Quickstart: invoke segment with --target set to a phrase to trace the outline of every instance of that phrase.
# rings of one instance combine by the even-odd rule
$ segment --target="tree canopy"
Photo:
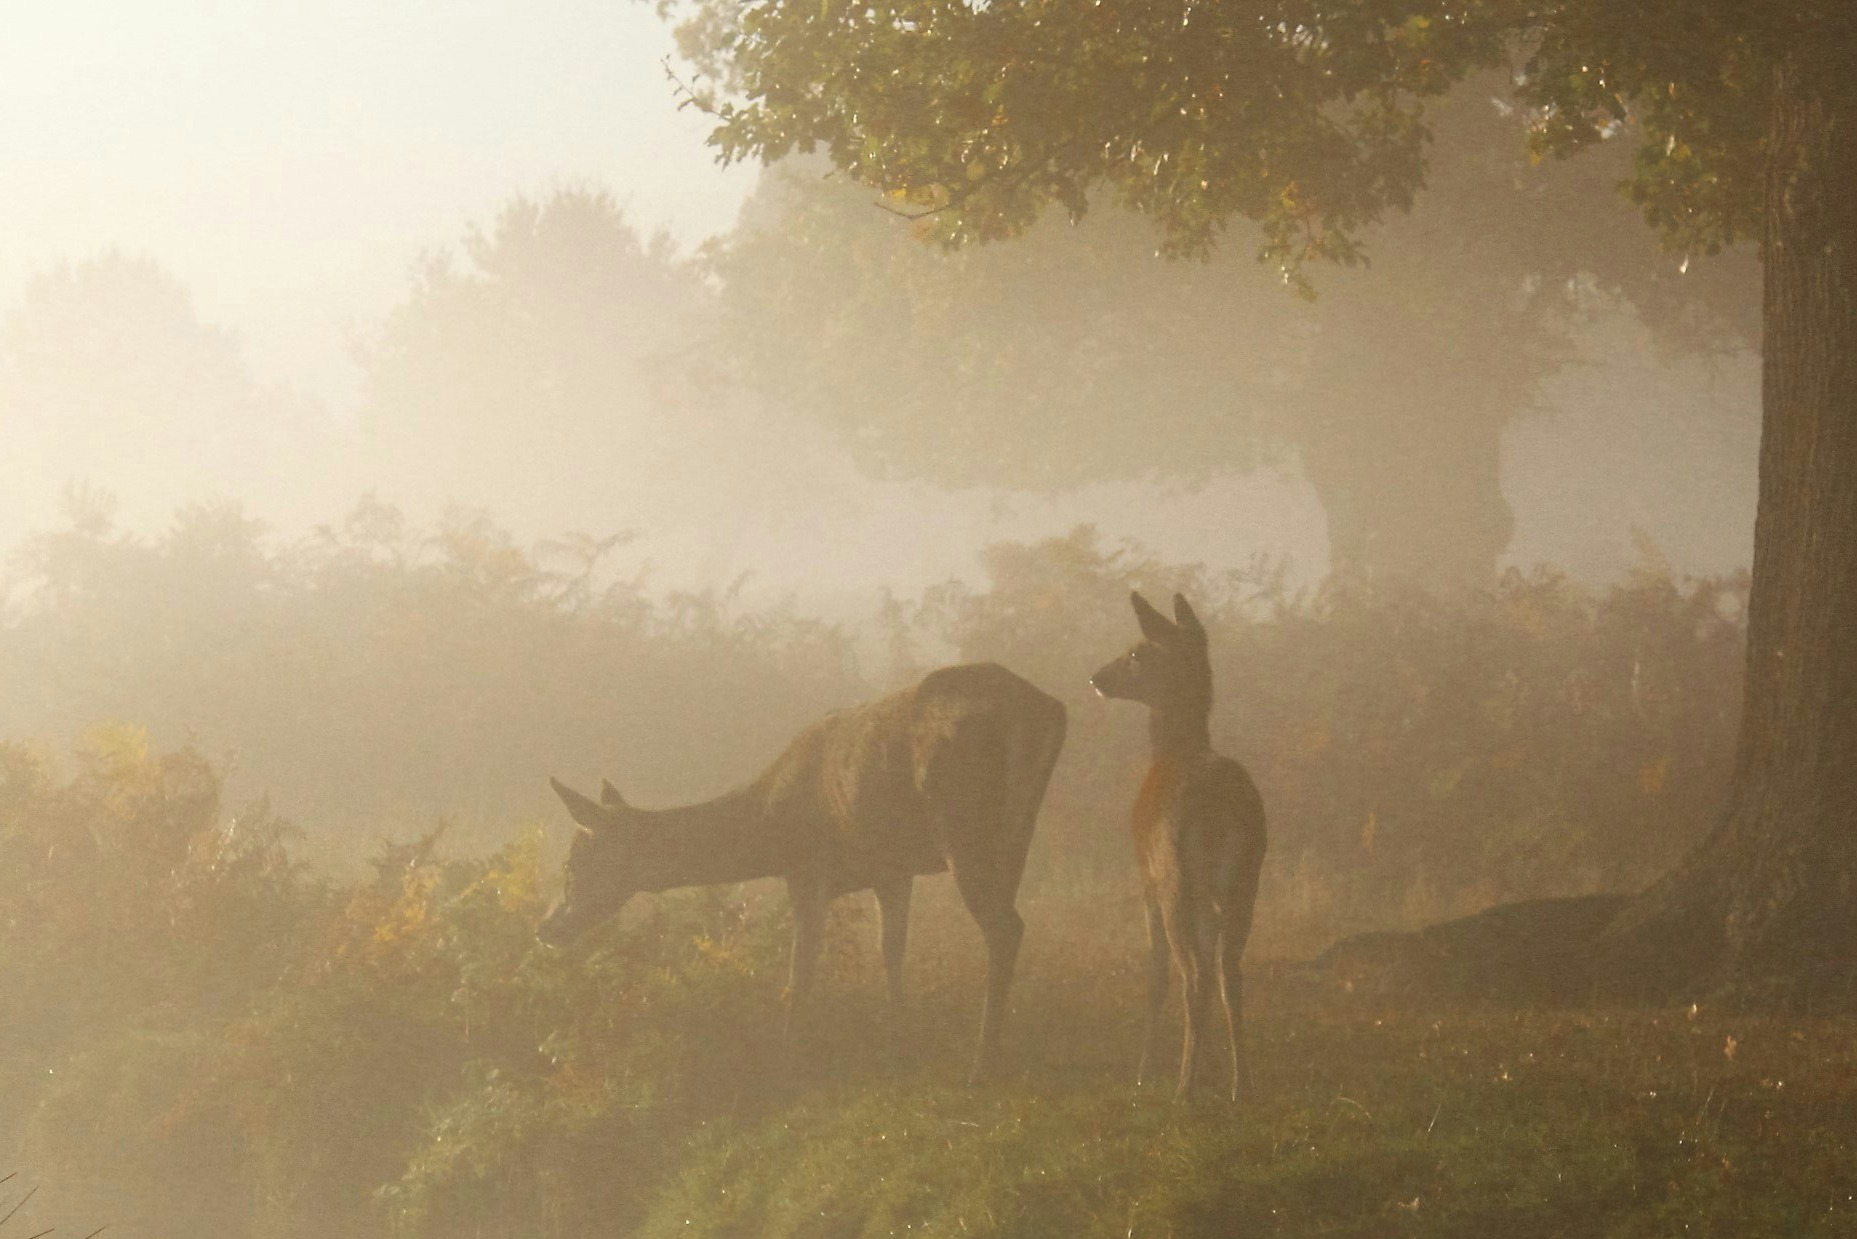
[[[488,226],[469,229],[457,253],[439,251],[423,260],[408,294],[364,350],[368,424],[377,441],[404,464],[419,463],[418,476],[457,495],[503,495],[513,469],[619,449],[642,438],[661,412],[661,359],[688,340],[701,291],[672,253],[667,237],[641,237],[610,194],[567,189],[540,201],[517,198]]]
[[[111,252],[42,272],[30,281],[20,304],[0,324],[0,455],[18,463],[0,504],[0,537],[15,537],[55,514],[60,493],[68,484],[110,484],[138,518],[159,517],[182,501],[202,498],[203,476],[222,488],[273,469],[280,458],[302,464],[313,437],[309,407],[257,381],[234,334],[201,319],[185,286],[160,265],[146,258]],[[304,478],[265,479],[270,498],[302,491]]]
[[[517,197],[486,225],[470,228],[456,250],[431,254],[415,272],[410,290],[363,349],[370,485],[430,519],[450,504],[486,505],[526,537],[572,527],[604,535],[620,529],[640,529],[653,556],[678,566],[678,584],[725,579],[755,562],[749,547],[778,541],[761,537],[768,511],[824,510],[838,479],[821,466],[810,441],[701,383],[708,364],[698,351],[713,303],[695,266],[674,252],[667,236],[641,235],[612,194],[596,189],[565,189],[538,200]]]
[[[707,257],[719,286],[717,358],[740,385],[827,424],[865,470],[883,476],[923,476],[940,485],[1049,491],[1158,473],[1192,482],[1253,464],[1283,438],[1286,405],[1305,366],[1312,324],[1258,272],[1217,264],[1186,269],[1157,260],[1147,225],[1124,212],[1107,212],[1076,229],[1047,218],[1016,245],[945,254],[914,242],[912,230],[871,207],[868,192],[805,161],[788,161],[765,176],[735,230],[715,242]]]
[[[1487,585],[1513,525],[1499,480],[1502,432],[1519,415],[1540,405],[1544,381],[1580,355],[1587,341],[1635,313],[1677,352],[1741,348],[1758,335],[1758,283],[1747,261],[1705,264],[1684,275],[1608,187],[1630,169],[1624,141],[1566,169],[1532,165],[1523,146],[1529,122],[1501,74],[1482,74],[1435,108],[1430,176],[1436,193],[1361,234],[1373,270],[1324,272],[1320,298],[1287,298],[1269,271],[1224,248],[1200,262],[1163,262],[1150,223],[1113,203],[1072,225],[1051,208],[1013,244],[941,249],[918,242],[941,217],[908,223],[873,207],[869,190],[801,155],[772,168],[734,231],[714,244],[708,265],[717,280],[722,340],[712,352],[745,385],[832,428],[865,467],[953,484],[1048,490],[1151,475],[1191,484],[1294,451],[1327,512],[1332,563],[1344,571],[1400,575],[1438,585]]]
[[[935,234],[950,245],[1021,233],[1052,201],[1081,216],[1098,186],[1160,223],[1172,252],[1205,253],[1235,217],[1262,225],[1263,254],[1295,281],[1309,258],[1357,261],[1360,231],[1393,208],[1407,208],[1426,179],[1427,110],[1467,77],[1491,67],[1515,70],[1537,155],[1572,153],[1630,124],[1640,139],[1630,193],[1677,248],[1707,252],[1757,232],[1765,105],[1774,57],[1841,19],[1842,7],[1822,0],[1777,11],[1718,0],[1657,0],[1624,8],[1598,0],[1528,3],[1518,0],[1213,0],[1102,0],[1077,6],[1015,0],[970,5],[929,0],[737,7],[722,0],[696,0],[684,36],[724,89],[699,85],[696,99],[719,117],[712,140],[725,160],[821,149],[856,178],[889,193],[900,209],[935,214]]]

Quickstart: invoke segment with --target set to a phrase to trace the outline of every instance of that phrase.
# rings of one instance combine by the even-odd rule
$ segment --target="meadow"
[[[1853,1056],[1846,1022],[1764,1018],[1707,1008],[1548,1010],[1352,995],[1334,975],[1280,960],[1253,965],[1249,1017],[1258,1093],[1249,1104],[1173,1102],[1170,1086],[1138,1091],[1131,1082],[1140,1018],[1138,916],[1126,906],[1107,918],[1101,897],[1041,903],[1045,934],[1029,941],[1014,1038],[1022,1070],[1001,1088],[976,1095],[951,1083],[969,1021],[947,1016],[971,990],[973,962],[937,970],[929,984],[931,1050],[906,1066],[888,1065],[856,1039],[881,1016],[872,997],[844,1021],[835,1061],[863,1062],[856,1079],[837,1078],[761,1111],[710,1122],[638,1231],[643,1235],[1350,1236],[1846,1235],[1857,1218]]]
[[[485,861],[440,861],[426,845],[387,850],[372,880],[345,890],[300,887],[294,910],[243,903],[232,888],[262,881],[263,863],[248,854],[194,888],[195,914],[270,924],[282,975],[215,1009],[215,978],[172,953],[149,983],[164,994],[113,1022],[101,992],[85,1028],[68,1033],[50,1080],[10,1085],[38,1102],[20,1134],[29,1170],[66,1215],[107,1218],[120,1233],[431,1235],[957,1236],[1846,1235],[1857,1212],[1857,1060],[1846,1019],[1766,1016],[1710,1007],[1539,1009],[1393,993],[1317,965],[1266,932],[1250,968],[1250,1036],[1258,1087],[1251,1101],[1175,1103],[1168,1087],[1135,1088],[1132,1078],[1141,1007],[1139,906],[1130,884],[1043,884],[1024,901],[1029,930],[1015,994],[1005,1079],[981,1091],[960,1084],[977,1021],[981,944],[945,881],[923,883],[912,937],[909,1018],[893,1026],[884,1007],[869,899],[846,898],[834,910],[823,1003],[795,1045],[782,1042],[785,902],[772,883],[644,898],[586,944],[562,953],[532,943],[546,883],[533,833]]]

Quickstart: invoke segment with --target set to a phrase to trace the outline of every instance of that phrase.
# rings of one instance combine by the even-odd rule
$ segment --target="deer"
[[[831,714],[804,729],[757,778],[702,804],[658,810],[634,808],[607,782],[598,803],[551,777],[551,784],[578,828],[565,862],[563,892],[537,928],[542,943],[562,946],[616,913],[635,893],[783,878],[794,918],[785,1038],[789,1047],[812,994],[830,901],[844,894],[873,890],[880,912],[880,945],[893,1028],[902,1026],[904,957],[913,880],[948,871],[986,943],[987,967],[979,1044],[968,1082],[981,1085],[995,1074],[1010,985],[1025,926],[1015,902],[1044,793],[1066,737],[1067,713],[1062,703],[996,663],[938,668],[910,687]]]
[[[1200,1085],[1200,1061],[1207,1037],[1211,987],[1215,978],[1222,998],[1231,1050],[1231,1099],[1237,1102],[1253,1088],[1244,1044],[1242,956],[1249,936],[1267,840],[1263,800],[1243,765],[1214,751],[1210,739],[1212,684],[1207,632],[1184,596],[1175,594],[1171,621],[1135,591],[1130,598],[1143,639],[1093,675],[1091,685],[1103,698],[1131,700],[1148,706],[1152,759],[1133,805],[1131,824],[1145,905],[1149,941],[1147,1009],[1137,1087],[1150,1081],[1156,1066],[1171,968],[1180,971],[1184,1003],[1184,1038],[1175,1098],[1189,1099]]]

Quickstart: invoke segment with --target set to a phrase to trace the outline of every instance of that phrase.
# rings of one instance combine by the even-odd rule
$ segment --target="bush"
[[[371,836],[402,834],[443,814],[455,822],[453,838],[485,852],[503,842],[510,819],[553,812],[545,776],[554,770],[584,781],[609,773],[642,803],[718,792],[773,756],[792,733],[824,711],[866,695],[844,635],[785,608],[746,609],[731,592],[651,596],[641,567],[628,577],[618,561],[625,539],[570,538],[525,549],[481,516],[460,512],[432,533],[409,528],[396,510],[370,499],[305,541],[276,545],[233,508],[187,508],[161,540],[113,533],[105,515],[78,511],[70,528],[35,538],[19,559],[15,606],[0,616],[0,735],[68,736],[99,718],[150,720],[156,742],[214,753],[239,786],[267,790],[324,860],[353,861]]]
[[[1110,548],[1087,526],[1063,538],[991,548],[985,591],[952,584],[891,613],[894,644],[907,651],[933,642],[1017,668],[1069,704],[1071,733],[1051,791],[1036,854],[1044,872],[1088,881],[1133,871],[1123,823],[1148,754],[1140,709],[1095,699],[1086,678],[1137,637],[1126,594],[1136,586],[1160,598],[1184,590],[1211,631],[1215,681],[1214,744],[1249,767],[1265,798],[1272,838],[1258,923],[1268,948],[1308,950],[1342,932],[1425,923],[1511,899],[1637,888],[1661,873],[1711,824],[1723,801],[1739,718],[1745,579],[1675,582],[1653,567],[1600,594],[1549,570],[1510,572],[1487,592],[1445,597],[1398,585],[1337,584],[1291,597],[1266,563],[1226,574],[1159,563],[1134,543]]]
[[[259,803],[221,820],[219,773],[191,750],[158,755],[137,727],[96,727],[77,753],[74,774],[62,780],[47,759],[20,745],[0,746],[0,992],[7,996],[6,1020],[0,1022],[0,1086],[11,1103],[0,1114],[0,1138],[43,1172],[56,1171],[66,1194],[82,1189],[101,1211],[125,1205],[115,1187],[125,1181],[158,1185],[204,1176],[209,1199],[229,1189],[212,1181],[228,1155],[223,1134],[208,1130],[183,1153],[164,1138],[214,1058],[222,1031],[300,955],[325,894],[287,855],[288,828]]]
[[[17,863],[0,874],[8,1016],[0,1061],[20,1125],[0,1136],[89,1210],[155,1230],[278,1237],[377,1233],[387,1221],[404,1233],[451,1234],[494,1217],[521,1231],[537,1216],[586,1222],[633,1208],[692,1124],[757,1096],[773,1073],[786,910],[759,891],[707,891],[654,901],[572,954],[539,949],[532,934],[542,909],[542,835],[530,830],[486,859],[443,860],[438,833],[378,851],[371,877],[336,890],[293,863],[281,843],[287,831],[257,808],[219,822],[217,772],[190,751],[155,756],[134,728],[100,728],[67,782],[17,745],[0,750],[0,840]]]

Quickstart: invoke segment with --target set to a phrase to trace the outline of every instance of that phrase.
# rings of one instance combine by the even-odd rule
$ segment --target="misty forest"
[[[0,1128],[0,1236],[637,1237],[1849,1236],[1857,1227],[1857,12],[1844,0],[822,0],[412,0],[407,4],[91,0],[8,14],[0,51]]]

